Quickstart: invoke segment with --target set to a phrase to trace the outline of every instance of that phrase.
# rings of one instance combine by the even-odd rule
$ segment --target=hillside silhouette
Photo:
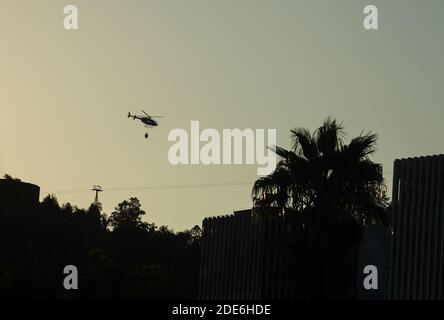
[[[109,217],[104,215],[99,204],[93,204],[86,210],[67,204],[60,206],[55,196],[47,196],[42,202],[29,207],[0,209],[0,298],[77,299],[195,299],[197,295],[197,282],[200,247],[200,230],[197,226],[194,230],[176,233],[164,226],[159,226],[141,221],[145,214],[137,198],[132,198],[119,204]],[[75,265],[79,271],[79,290],[65,290],[62,284],[64,279],[63,268],[67,265]]]

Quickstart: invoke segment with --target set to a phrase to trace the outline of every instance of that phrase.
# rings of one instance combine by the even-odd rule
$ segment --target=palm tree
[[[331,270],[332,258],[346,260],[346,257],[355,257],[358,243],[364,227],[375,222],[387,223],[387,198],[385,194],[386,189],[380,165],[371,161],[370,157],[376,150],[377,134],[363,133],[346,144],[344,141],[345,133],[342,125],[329,118],[316,130],[312,133],[307,129],[299,128],[291,130],[292,148],[288,150],[278,147],[274,150],[280,159],[273,173],[256,181],[252,191],[253,200],[256,212],[278,211],[283,214],[290,227],[286,239],[293,251],[289,266],[298,269],[297,273],[303,273],[302,277],[307,278],[307,273],[311,273],[311,282],[307,283],[303,296],[308,298],[319,297],[325,298],[332,294],[337,295],[337,291],[331,292],[331,284],[325,278],[325,274]],[[349,281],[341,294],[346,295],[352,284],[353,275],[344,275]],[[298,257],[303,257],[304,265],[301,261]],[[341,277],[335,276],[339,281]]]

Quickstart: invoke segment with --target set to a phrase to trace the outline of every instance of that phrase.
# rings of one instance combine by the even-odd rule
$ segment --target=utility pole
[[[103,190],[101,186],[99,185],[94,185],[92,189],[95,193],[95,197],[94,204],[97,205],[100,203],[99,200],[99,192],[103,192]]]

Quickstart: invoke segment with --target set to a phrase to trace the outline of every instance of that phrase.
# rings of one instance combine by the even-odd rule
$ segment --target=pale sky
[[[256,166],[171,166],[166,155],[172,143],[167,140],[170,130],[177,128],[189,129],[191,120],[199,120],[202,128],[250,128],[277,129],[279,146],[289,147],[289,130],[294,127],[317,128],[329,115],[342,121],[352,138],[366,129],[379,133],[380,140],[374,160],[383,163],[385,176],[390,183],[394,158],[443,153],[444,81],[443,0],[389,0],[380,1],[336,0],[160,0],[156,1],[144,0],[0,0],[0,174],[7,173],[41,186],[42,194],[55,193],[60,201],[88,207],[94,196],[88,189],[99,183],[105,190],[100,199],[108,215],[118,203],[133,196],[138,197],[147,213],[145,220],[180,230],[200,224],[204,217],[224,214],[251,207],[251,185],[206,186],[210,184],[252,182],[257,179]],[[150,131],[150,140],[144,140],[145,130],[141,124],[126,118],[127,111],[138,113],[141,106],[147,113],[163,115],[159,128]],[[379,12],[379,31],[365,31],[362,25],[363,7],[368,4],[377,5]],[[63,7],[70,3],[79,8],[79,31],[68,31],[63,28]],[[201,188],[132,189],[138,187],[205,185]]]

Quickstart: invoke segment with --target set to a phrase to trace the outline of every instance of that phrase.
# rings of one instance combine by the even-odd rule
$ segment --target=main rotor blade
[[[152,117],[146,113],[142,108],[141,111],[148,117]]]

